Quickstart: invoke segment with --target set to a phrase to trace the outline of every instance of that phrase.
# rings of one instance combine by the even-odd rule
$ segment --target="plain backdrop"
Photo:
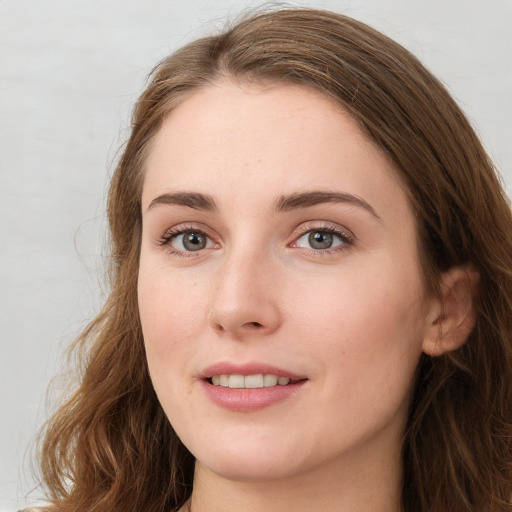
[[[34,484],[29,463],[36,430],[47,415],[46,389],[52,376],[63,368],[63,351],[98,310],[105,292],[101,284],[104,255],[105,223],[103,213],[106,187],[122,142],[127,136],[130,109],[144,85],[147,73],[158,60],[190,40],[222,28],[224,19],[262,2],[217,0],[0,0],[0,400],[0,511],[12,511],[38,499],[40,492],[27,496]],[[512,0],[334,0],[287,3],[326,8],[351,15],[380,29],[413,51],[447,86],[471,120],[505,179],[509,192],[512,188]]]

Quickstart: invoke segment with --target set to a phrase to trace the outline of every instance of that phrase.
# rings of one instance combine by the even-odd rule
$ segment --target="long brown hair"
[[[416,215],[423,273],[428,291],[437,294],[441,273],[455,265],[471,263],[480,275],[475,328],[461,349],[435,358],[422,355],[403,448],[403,509],[408,512],[512,511],[512,216],[508,202],[491,163],[469,123],[443,86],[407,50],[368,26],[339,14],[311,9],[284,9],[247,16],[222,34],[194,41],[161,62],[152,72],[148,86],[134,108],[131,134],[112,180],[108,201],[108,212],[111,234],[111,293],[103,310],[78,339],[76,346],[83,356],[80,386],[47,423],[41,453],[42,469],[53,511],[165,511],[178,506],[191,495],[194,460],[174,432],[156,398],[149,378],[138,314],[136,289],[141,228],[140,202],[145,161],[152,140],[167,113],[188,94],[221,78],[243,81],[286,82],[312,87],[335,100],[359,122],[363,130],[391,157],[409,196]]]

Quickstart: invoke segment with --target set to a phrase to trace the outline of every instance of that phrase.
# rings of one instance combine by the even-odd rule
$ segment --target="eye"
[[[177,228],[168,231],[159,242],[159,245],[167,247],[171,253],[182,255],[195,252],[214,247],[214,243],[208,235],[202,231],[197,229]]]
[[[295,247],[310,249],[317,251],[323,251],[327,252],[332,249],[340,249],[346,246],[350,246],[353,241],[352,237],[333,227],[324,227],[320,228],[309,229],[292,244]]]
[[[204,233],[197,231],[190,231],[178,235],[174,237],[171,242],[171,246],[178,250],[191,251],[196,251],[207,248],[209,243],[211,244],[211,240]]]
[[[320,250],[332,248],[334,241],[334,237],[332,233],[323,232],[319,231],[313,231],[308,234],[303,236],[299,241],[307,237],[307,242],[311,248]]]

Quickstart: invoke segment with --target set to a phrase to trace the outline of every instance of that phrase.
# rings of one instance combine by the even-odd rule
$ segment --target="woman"
[[[228,511],[232,510],[511,511],[512,221],[509,205],[489,160],[467,120],[440,83],[406,50],[367,26],[338,14],[306,9],[287,9],[247,17],[221,35],[194,41],[158,65],[134,110],[132,132],[111,184],[108,208],[112,240],[111,294],[103,310],[78,340],[86,358],[80,387],[47,424],[41,458],[52,510]]]

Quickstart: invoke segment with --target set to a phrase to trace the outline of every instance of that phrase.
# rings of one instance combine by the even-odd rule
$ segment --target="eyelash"
[[[348,251],[353,245],[355,240],[352,234],[330,225],[318,225],[305,224],[300,229],[293,242],[287,246],[299,249],[309,255],[318,256],[325,256],[344,251]],[[161,247],[165,247],[170,254],[182,257],[198,257],[204,249],[193,251],[180,250],[173,247],[172,242],[178,237],[187,233],[192,233],[203,236],[215,244],[210,236],[203,230],[191,225],[180,225],[170,229],[157,241],[157,245]],[[340,239],[341,243],[331,248],[319,249],[300,247],[296,245],[299,240],[307,234],[312,232],[323,233],[328,233]]]

